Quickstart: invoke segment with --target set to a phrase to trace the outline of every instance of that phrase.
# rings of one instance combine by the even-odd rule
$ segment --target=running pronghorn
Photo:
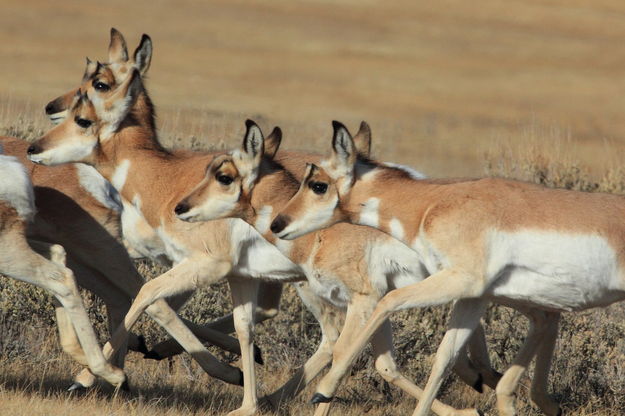
[[[339,372],[347,367],[380,325],[396,310],[441,304],[456,300],[448,331],[442,342],[426,389],[427,399],[419,403],[414,415],[425,414],[456,354],[477,324],[487,301],[492,300],[515,307],[543,309],[550,318],[552,328],[545,342],[539,345],[538,364],[548,365],[550,360],[540,354],[552,354],[557,320],[561,311],[577,311],[606,305],[624,298],[625,288],[622,252],[625,248],[625,231],[619,219],[625,217],[625,199],[619,196],[550,189],[516,181],[497,179],[450,182],[415,180],[401,171],[358,157],[351,137],[344,125],[334,122],[333,155],[318,166],[310,165],[298,193],[273,221],[271,228],[280,237],[290,239],[341,221],[370,225],[389,233],[414,249],[432,276],[424,281],[389,293],[381,301],[366,326],[351,345]],[[559,414],[559,407],[536,387],[534,398],[546,414]],[[332,395],[338,381],[331,374],[320,383],[318,393]],[[515,367],[526,367],[534,352],[529,345],[525,356]],[[546,387],[547,367],[541,370],[541,388]],[[503,413],[512,414],[514,410],[510,401],[507,406],[499,406]]]
[[[49,254],[51,261],[34,252],[26,238],[27,225],[35,216],[35,205],[33,188],[24,166],[13,157],[0,154],[0,250],[2,254],[0,258],[0,273],[13,278],[36,285],[49,291],[54,295],[57,315],[63,322],[59,322],[59,328],[70,328],[77,338],[85,354],[82,364],[90,367],[92,371],[114,385],[119,386],[124,382],[125,377],[122,371],[108,363],[103,355],[83,304],[72,271],[65,267],[65,251],[61,246],[31,240],[31,244],[41,252]]]
[[[300,268],[316,295],[339,308],[347,308],[345,323],[336,344],[329,343],[328,348],[333,348],[333,357],[340,357],[352,338],[359,332],[382,296],[390,290],[423,280],[425,276],[416,253],[397,240],[373,229],[343,224],[288,242],[276,239],[269,229],[271,215],[281,210],[297,190],[299,181],[281,165],[281,157],[274,158],[280,144],[280,135],[273,133],[266,142],[261,130],[254,122],[248,120],[242,148],[214,158],[205,170],[205,179],[174,208],[179,219],[191,222],[228,218],[241,218],[252,226]],[[419,399],[422,391],[398,372],[392,355],[393,348],[390,322],[386,321],[372,340],[376,369],[384,379]],[[435,401],[433,409],[438,415],[476,414],[475,410],[458,411]],[[478,346],[472,350],[482,353],[484,368],[491,369],[481,336],[474,339]],[[466,374],[467,366],[460,368],[460,374],[468,383],[482,382],[473,374]],[[364,123],[356,138],[363,143],[368,143],[369,129]],[[487,372],[488,384],[494,388],[498,377],[491,372]],[[319,406],[316,414],[326,414],[330,403]]]
[[[4,147],[5,153],[16,157],[26,166],[33,184],[37,209],[33,220],[27,227],[28,238],[60,244],[67,250],[68,265],[74,272],[79,285],[93,292],[104,301],[108,314],[111,333],[121,322],[144,281],[135,268],[125,249],[119,242],[121,238],[120,215],[121,207],[116,190],[92,167],[82,164],[77,164],[55,167],[37,166],[25,159],[28,142],[13,138],[1,137],[0,142]],[[133,57],[119,53],[120,45],[125,49],[125,41],[118,31],[112,28],[109,52],[109,61],[119,74],[128,73],[135,66],[143,73],[147,70],[151,56],[151,39],[145,34]],[[86,363],[86,358],[71,324],[66,316],[62,307],[57,307],[56,312],[62,349],[79,362]],[[240,353],[238,340],[206,327],[200,327],[187,322],[194,332],[204,340],[236,353]],[[67,94],[51,102],[46,108],[49,113],[54,108],[53,116],[58,120],[67,113],[62,109],[68,107]],[[85,369],[76,379],[71,389],[91,386],[95,380],[91,373]],[[146,353],[147,349],[141,339],[134,336],[130,339],[129,348]],[[123,367],[126,348],[121,347],[113,362],[118,367]],[[96,64],[88,64],[84,81],[88,82],[89,74],[94,71]],[[220,322],[220,329],[228,330],[230,318]],[[102,87],[98,91],[106,93]],[[141,224],[134,222],[136,228]]]
[[[252,346],[253,313],[260,279],[281,282],[302,279],[301,270],[282,255],[275,247],[268,243],[252,228],[240,220],[220,220],[192,226],[177,219],[173,211],[175,204],[203,179],[203,170],[214,155],[185,152],[168,152],[158,142],[153,121],[153,111],[150,100],[143,86],[140,75],[136,70],[104,99],[94,88],[108,69],[105,65],[98,65],[90,83],[85,84],[76,97],[69,117],[29,148],[31,160],[44,164],[79,162],[91,164],[116,187],[122,197],[155,231],[163,242],[168,256],[176,264],[171,270],[145,284],[137,296],[124,322],[105,349],[105,355],[109,356],[124,340],[128,331],[146,307],[159,300],[228,278],[232,291],[236,330],[241,344],[243,371],[245,380],[243,406],[231,415],[252,414],[257,406],[255,377],[251,351]],[[214,359],[192,334],[188,333],[184,338],[177,338],[183,347],[199,360],[206,371],[229,381],[240,380],[239,375],[230,372]],[[291,154],[295,166],[303,165],[303,155]],[[317,375],[305,371],[305,382]]]

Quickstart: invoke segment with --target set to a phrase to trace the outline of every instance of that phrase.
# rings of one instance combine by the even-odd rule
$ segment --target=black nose
[[[186,213],[190,208],[188,204],[183,202],[177,204],[174,210],[174,212],[178,215],[180,215]]]
[[[288,224],[290,222],[290,218],[288,216],[280,214],[275,218],[270,227],[270,230],[275,234],[279,233],[284,230],[284,229]]]
[[[36,154],[41,152],[41,148],[39,146],[32,144],[34,145],[30,145],[27,150],[27,154],[32,155],[32,154]]]
[[[56,112],[54,108],[54,101],[50,101],[45,107],[45,110],[46,114],[51,115],[49,114],[53,114]]]

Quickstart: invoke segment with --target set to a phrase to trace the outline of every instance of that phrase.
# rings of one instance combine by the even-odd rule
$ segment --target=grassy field
[[[0,18],[0,133],[33,139],[49,127],[43,116],[44,103],[78,84],[85,56],[104,60],[110,26],[119,28],[134,48],[142,32],[151,34],[155,48],[148,86],[158,110],[162,142],[169,147],[228,148],[240,141],[245,117],[257,119],[265,129],[278,124],[285,130],[284,147],[325,151],[331,135],[330,120],[338,118],[354,128],[362,118],[370,122],[374,135],[374,154],[381,159],[409,164],[433,176],[498,175],[580,190],[624,193],[625,109],[625,4],[619,1],[496,1],[384,2],[347,0],[336,5],[328,1],[213,1],[59,2],[2,0]],[[64,392],[77,368],[59,350],[48,296],[2,277],[0,293],[0,415],[168,415],[223,414],[240,404],[241,390],[210,379],[186,356],[153,363],[131,353],[128,368],[132,392],[118,397],[104,385],[84,395]],[[605,310],[564,316],[550,387],[569,415],[625,415],[625,308],[617,304]],[[287,291],[279,318],[258,327],[258,343],[265,353],[265,366],[260,368],[259,387],[264,394],[276,388],[313,352],[319,337],[318,328],[291,291]],[[447,308],[399,314],[394,318],[398,361],[406,374],[423,384],[446,320]],[[408,415],[415,402],[381,381],[372,370],[371,360],[364,354],[338,395],[337,415]],[[493,363],[501,372],[518,349],[528,326],[524,319],[506,308],[492,308],[484,321]],[[197,321],[208,321],[231,310],[225,286],[198,294],[183,313]],[[452,377],[444,384],[440,398],[457,407],[476,406],[494,415],[494,392],[479,395]],[[280,413],[296,415],[312,413],[310,388]],[[539,415],[527,397],[529,381],[525,378],[518,397],[519,415]],[[86,297],[103,342],[105,321],[97,301]],[[151,345],[165,335],[145,320],[138,327]],[[161,270],[150,264],[140,265],[147,278]],[[223,360],[235,362],[237,358],[216,352]]]

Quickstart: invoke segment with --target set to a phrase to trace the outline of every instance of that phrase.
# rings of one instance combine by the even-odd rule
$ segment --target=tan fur
[[[367,254],[372,246],[387,244],[391,238],[371,228],[342,224],[337,224],[330,228],[306,235],[292,241],[288,249],[288,257],[308,271],[310,280],[328,280],[339,279],[347,288],[350,300],[347,307],[347,320],[334,348],[334,357],[339,360],[343,350],[362,326],[384,293],[372,286],[371,261]],[[267,158],[258,166],[256,159],[247,159],[230,155],[218,155],[206,169],[206,177],[180,204],[188,209],[192,221],[212,220],[229,217],[241,218],[253,226],[259,219],[258,214],[269,207],[277,213],[297,190],[297,175],[293,175],[281,166]],[[391,355],[385,358],[377,357],[387,364],[377,362],[376,366],[384,378],[419,398],[421,391],[398,372]],[[226,200],[234,193],[235,201],[218,216],[213,216],[212,211],[196,211],[204,204],[210,206],[216,200]],[[246,181],[244,172],[253,172],[257,170],[261,171],[252,190],[237,192]],[[464,410],[457,412],[436,401],[434,409],[438,414],[465,414]],[[392,340],[389,333],[388,338],[378,336],[375,342],[378,347],[392,345]],[[495,387],[497,377],[492,377],[492,369],[484,368],[486,380],[492,382],[491,387]],[[277,239],[268,229],[260,229],[266,239],[274,244]],[[232,182],[226,185],[217,180],[222,176],[230,177]],[[291,160],[287,155],[278,153],[277,160]],[[328,405],[321,405],[317,414],[325,414]],[[475,340],[474,344],[484,345],[482,341]],[[476,381],[469,378],[471,386]],[[244,154],[245,147],[238,154]]]
[[[113,180],[117,169],[123,161],[128,160],[128,170],[120,190],[125,203],[139,201],[143,218],[152,228],[160,230],[183,247],[184,253],[177,253],[183,260],[168,272],[144,285],[120,328],[105,347],[105,355],[110,356],[123,342],[130,328],[146,308],[162,308],[162,299],[209,284],[227,276],[231,286],[235,308],[235,327],[240,340],[245,381],[243,406],[232,414],[251,414],[257,405],[253,367],[253,346],[251,336],[251,311],[248,307],[256,302],[255,295],[259,283],[229,275],[233,260],[233,253],[229,238],[230,222],[216,222],[199,227],[192,227],[174,218],[173,211],[176,202],[202,179],[203,168],[213,156],[183,152],[168,152],[161,148],[155,138],[152,108],[146,93],[141,91],[133,101],[129,112],[116,131],[105,140],[99,141],[96,135],[107,125],[96,118],[94,126],[81,130],[72,125],[77,114],[88,116],[90,97],[96,97],[104,103],[97,111],[105,112],[115,104],[109,100],[121,98],[120,92],[132,94],[137,73],[133,73],[114,90],[107,100],[97,96],[92,83],[85,83],[81,94],[84,99],[79,100],[67,119],[34,144],[44,151],[54,149],[68,135],[80,134],[93,140],[93,152],[80,161],[91,163],[109,180]],[[217,361],[189,331],[170,332],[182,346],[194,356],[208,373],[229,382],[240,382],[240,375]],[[282,392],[288,397],[297,391],[297,383],[289,383]],[[157,316],[157,321],[162,324],[176,322],[179,318],[169,315],[166,321]],[[273,316],[274,312],[260,317],[261,319]],[[275,295],[264,298],[278,300]],[[271,306],[263,299],[263,307]]]
[[[394,310],[456,301],[449,329],[443,340],[426,389],[426,397],[415,410],[415,415],[425,415],[454,354],[464,343],[483,312],[488,298],[522,309],[532,319],[529,337],[514,364],[506,373],[497,387],[498,407],[502,414],[515,415],[513,395],[520,378],[533,356],[537,355],[537,368],[532,390],[532,398],[549,415],[558,415],[560,408],[546,393],[546,381],[556,335],[559,313],[564,310],[577,310],[606,305],[625,297],[625,272],[623,261],[625,246],[625,229],[621,225],[625,210],[625,197],[549,189],[536,185],[500,179],[433,181],[412,179],[407,172],[365,160],[356,161],[354,145],[349,134],[340,123],[335,123],[334,151],[330,159],[320,162],[324,168],[310,167],[298,193],[278,216],[289,219],[289,223],[281,224],[281,235],[295,236],[340,221],[367,224],[393,235],[418,251],[434,272],[433,276],[420,283],[393,291],[386,295],[336,371],[334,367],[320,383],[320,392],[336,389],[337,375],[343,373],[365,342]],[[537,244],[547,237],[561,243],[589,237],[607,245],[589,245],[591,253],[575,254],[555,246],[556,259],[542,259],[527,240]],[[501,292],[496,289],[506,287],[505,273],[497,267],[522,267],[521,279],[541,278],[545,283],[528,281],[522,290],[518,279]],[[592,264],[570,271],[575,260],[567,256],[588,255],[599,262],[598,276],[594,276]],[[544,291],[517,292],[551,284],[556,291],[556,283],[567,290],[557,299]],[[319,182],[327,184],[327,193],[318,196],[309,188]],[[297,221],[305,215],[316,222],[312,228]],[[489,239],[498,236],[497,244],[504,244],[503,252]],[[327,204],[328,195],[335,195],[332,206]]]

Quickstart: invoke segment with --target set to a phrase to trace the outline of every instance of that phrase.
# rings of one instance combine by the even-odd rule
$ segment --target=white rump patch
[[[4,201],[14,208],[15,208],[19,216],[26,221],[31,221],[35,214],[34,194],[32,184],[29,176],[24,166],[15,157],[3,155],[0,155],[0,200]]]
[[[106,207],[117,212],[122,212],[122,205],[120,195],[110,182],[107,181],[96,169],[89,165],[79,163],[75,165],[80,185],[96,199]]]

